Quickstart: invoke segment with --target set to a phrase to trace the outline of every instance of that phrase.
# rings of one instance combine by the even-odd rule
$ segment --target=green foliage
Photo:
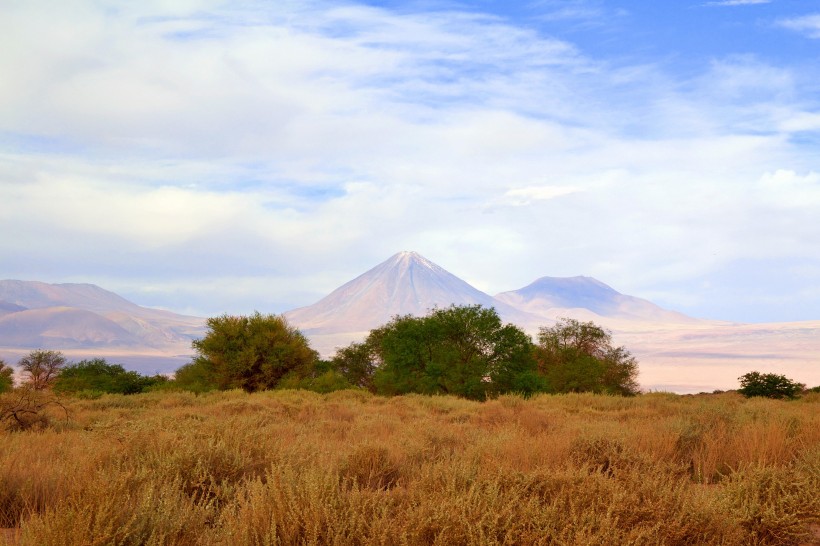
[[[13,373],[13,369],[9,366],[0,358],[0,393],[7,392],[13,388],[14,384]]]
[[[206,360],[202,358],[196,358],[191,362],[180,367],[175,373],[174,378],[167,386],[167,388],[183,390],[193,392],[197,394],[212,391],[217,389],[216,382],[211,364]]]
[[[308,377],[300,377],[296,375],[287,376],[280,382],[277,388],[284,389],[301,389],[308,390],[322,394],[354,388],[345,377],[334,369],[325,369],[323,372],[321,366],[319,366],[316,373]]]
[[[293,375],[304,377],[309,376],[318,354],[310,348],[307,340],[298,329],[290,326],[282,316],[256,314],[249,316],[234,316],[224,315],[207,319],[208,331],[204,338],[193,342],[193,347],[199,355],[187,368],[178,371],[178,380],[181,372],[184,380],[193,382],[203,388],[212,387],[222,390],[241,388],[248,392],[275,388],[283,378]]]
[[[630,396],[639,393],[637,381],[637,362],[624,347],[613,347],[610,333],[592,322],[585,323],[572,319],[564,318],[553,327],[540,329],[536,353],[539,369],[552,390],[556,392],[588,392],[614,394]]]
[[[26,378],[25,383],[35,390],[45,390],[51,388],[65,365],[67,361],[65,357],[58,351],[46,350],[34,350],[18,362],[18,365],[22,370]]]
[[[134,394],[142,392],[153,386],[166,380],[161,376],[147,377],[133,371],[126,371],[121,365],[108,363],[103,359],[92,359],[65,366],[54,382],[53,388],[54,392],[78,394],[82,392],[84,396],[89,396],[93,393],[103,393]]]
[[[377,358],[375,350],[375,337],[372,333],[368,343],[353,343],[349,346],[338,350],[331,361],[332,368],[345,379],[351,386],[364,388],[370,390],[374,390],[373,378],[377,365]]]
[[[425,317],[399,316],[386,325],[371,332],[363,347],[351,346],[348,353],[364,357],[369,350],[372,359],[366,369],[374,369],[373,388],[381,394],[400,394],[412,392],[426,394],[452,394],[482,401],[489,395],[515,391],[527,394],[542,390],[543,383],[538,376],[532,353],[532,342],[525,333],[513,325],[503,325],[496,311],[476,306],[452,306],[446,309],[437,309]]]
[[[816,393],[820,393],[820,386],[816,386],[811,388],[806,389],[806,392]]]
[[[757,396],[775,399],[793,399],[799,396],[805,385],[793,381],[782,375],[770,373],[764,374],[754,371],[743,375],[739,379],[741,388],[737,391],[747,397],[752,397]]]

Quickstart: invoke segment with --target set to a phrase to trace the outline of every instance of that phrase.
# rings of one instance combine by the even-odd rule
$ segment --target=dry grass
[[[746,400],[732,394],[698,397],[652,394],[629,399],[589,395],[541,396],[527,400],[508,395],[482,404],[448,397],[405,396],[387,399],[349,390],[321,396],[310,392],[280,391],[249,395],[239,391],[205,395],[162,393],[68,401],[72,421],[55,421],[43,431],[0,432],[0,530],[0,544],[62,545],[149,544],[738,544],[816,544],[820,510],[820,394],[795,402]]]

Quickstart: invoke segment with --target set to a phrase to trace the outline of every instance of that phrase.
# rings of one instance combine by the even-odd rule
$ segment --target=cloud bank
[[[195,313],[281,311],[309,303],[400,249],[414,249],[488,292],[516,289],[543,275],[592,275],[623,291],[696,315],[751,320],[818,317],[820,302],[811,273],[820,270],[819,165],[815,155],[820,112],[813,94],[817,73],[752,54],[717,57],[697,73],[680,73],[657,59],[613,59],[592,55],[573,42],[501,16],[454,9],[396,11],[349,2],[150,2],[107,7],[81,1],[16,3],[6,8],[0,29],[8,44],[0,53],[0,223],[4,278],[95,282],[140,302]]]

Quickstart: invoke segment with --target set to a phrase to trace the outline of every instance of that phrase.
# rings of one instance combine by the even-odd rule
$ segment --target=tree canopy
[[[772,373],[767,373],[763,374],[757,371],[753,371],[745,374],[739,378],[741,388],[737,391],[747,397],[752,397],[757,396],[775,399],[794,399],[801,393],[805,385],[791,380],[785,376]]]
[[[35,390],[41,390],[50,389],[53,385],[67,361],[63,354],[58,351],[46,350],[34,350],[19,361],[18,364],[24,374],[26,384]]]
[[[61,393],[75,393],[85,391],[101,393],[135,394],[142,392],[151,386],[162,382],[166,379],[160,376],[150,377],[144,376],[134,371],[126,371],[120,364],[110,364],[104,359],[90,359],[67,365],[62,370],[54,382],[53,391]]]
[[[277,388],[304,388],[322,392],[354,387],[386,395],[411,393],[448,394],[479,400],[505,393],[568,392],[588,391],[613,394],[630,395],[637,393],[637,362],[624,347],[612,347],[610,334],[595,324],[566,319],[552,328],[541,328],[538,345],[519,327],[503,323],[495,309],[474,305],[453,306],[434,309],[426,317],[396,316],[388,323],[372,330],[364,341],[339,349],[331,361],[320,360],[301,332],[276,315],[222,316],[208,319],[206,337],[192,342],[198,356],[177,371],[174,386],[198,392],[216,389],[241,388],[249,392]]]
[[[12,389],[14,385],[13,374],[14,370],[9,366],[0,358],[0,393],[6,392]]]
[[[414,392],[429,394],[451,394],[479,400],[490,394],[515,391],[528,393],[538,390],[537,370],[532,355],[531,339],[521,330],[513,325],[504,325],[495,310],[475,305],[435,309],[427,317],[397,316],[387,324],[372,331],[363,344],[355,344],[340,352],[334,360],[348,376],[351,381],[364,386],[370,384],[375,391],[384,394],[400,394]]]
[[[281,380],[290,375],[308,374],[318,357],[300,331],[288,324],[284,317],[275,315],[264,315],[258,312],[249,316],[238,316],[224,315],[208,319],[206,336],[192,343],[197,355],[193,362],[177,371],[180,376],[192,379],[203,388],[210,386],[220,389],[241,388],[249,392],[275,388]]]
[[[540,372],[548,382],[550,390],[557,392],[580,392],[584,391],[625,395],[633,395],[639,392],[637,381],[637,360],[623,347],[613,347],[610,333],[592,322],[582,322],[564,317],[552,327],[542,327],[539,332],[536,356]]]

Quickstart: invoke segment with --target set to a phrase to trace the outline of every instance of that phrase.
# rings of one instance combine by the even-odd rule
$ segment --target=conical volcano
[[[479,304],[486,307],[495,307],[504,320],[512,322],[521,322],[527,315],[477,289],[415,252],[406,251],[395,254],[387,260],[335,290],[327,296],[313,305],[293,310],[285,314],[288,320],[307,334],[317,334],[366,331],[385,324],[395,315],[408,315],[423,316],[435,307],[447,307],[451,305],[470,305]]]
[[[500,301],[526,312],[546,317],[561,316],[571,316],[579,311],[589,311],[602,318],[675,323],[690,323],[699,321],[680,313],[664,309],[647,300],[623,294],[592,277],[578,276],[566,278],[543,277],[521,289],[498,294],[494,297]]]

